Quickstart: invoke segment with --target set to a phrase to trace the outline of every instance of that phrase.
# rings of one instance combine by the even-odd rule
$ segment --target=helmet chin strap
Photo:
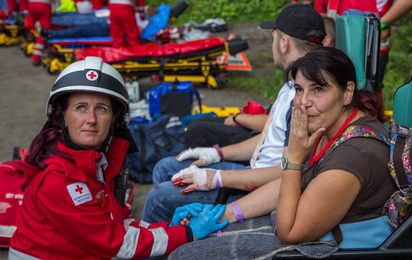
[[[64,118],[60,104],[57,105],[56,113],[56,117],[59,123],[59,126],[62,133],[67,143],[67,147],[74,150],[91,150],[90,148],[84,147],[73,142],[69,136],[66,130],[66,128]],[[119,109],[110,127],[109,133],[104,143],[106,143],[106,146],[98,149],[92,149],[98,152],[108,152],[110,148],[110,146],[114,136],[114,128],[115,124],[121,113],[121,109]]]

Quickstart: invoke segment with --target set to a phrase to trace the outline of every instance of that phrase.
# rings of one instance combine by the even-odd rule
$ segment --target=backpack
[[[146,124],[130,124],[129,129],[139,150],[138,152],[127,155],[127,164],[130,176],[133,180],[142,183],[152,183],[152,173],[156,163],[163,158],[177,155],[184,150],[184,143],[185,129],[179,117],[168,115],[164,115],[154,122]]]
[[[389,224],[396,229],[410,216],[412,209],[412,192],[411,185],[412,181],[411,158],[410,148],[412,141],[412,128],[399,125],[394,120],[390,120],[389,126],[385,125],[389,132],[389,138],[377,131],[372,130],[371,128],[360,126],[349,126],[342,134],[329,148],[319,160],[316,169],[318,168],[325,158],[328,153],[347,140],[356,137],[371,137],[381,141],[390,146],[390,156],[388,166],[392,178],[398,188],[387,201],[383,207],[382,214],[389,216]]]
[[[158,86],[151,89],[147,91],[147,97],[149,108],[149,113],[152,118],[157,116],[166,114],[181,117],[191,115],[192,110],[193,94],[197,100],[200,108],[201,104],[200,96],[196,88],[192,87],[192,81],[184,81],[180,82],[176,81],[174,82],[165,82]]]
[[[25,162],[21,159],[26,157],[28,149],[15,149],[15,153],[19,153],[20,157],[12,161],[4,162],[0,164],[0,199],[1,197],[0,206],[0,248],[5,248],[9,247],[11,237],[16,229],[16,221],[17,213],[23,200],[24,192],[20,188],[25,179]]]

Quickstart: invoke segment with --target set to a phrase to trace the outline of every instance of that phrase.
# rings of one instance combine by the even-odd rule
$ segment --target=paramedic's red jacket
[[[131,219],[124,219],[128,209],[119,205],[113,193],[114,185],[114,178],[119,172],[129,144],[124,139],[114,138],[109,152],[106,156],[108,162],[108,166],[105,171],[105,178],[107,185],[97,180],[96,168],[101,154],[93,150],[83,151],[72,150],[58,143],[59,150],[66,152],[74,159],[74,164],[59,157],[53,157],[46,160],[44,171],[37,167],[33,167],[27,170],[27,179],[22,188],[26,188],[22,205],[17,218],[17,229],[12,238],[10,246],[9,259],[110,259],[114,257],[121,259],[145,258],[151,256],[168,254],[181,245],[187,243],[186,226],[168,227],[169,223],[163,222],[150,225],[142,221],[135,222]]]

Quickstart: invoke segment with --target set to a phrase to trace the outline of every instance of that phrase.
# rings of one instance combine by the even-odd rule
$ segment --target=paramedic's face
[[[113,111],[110,99],[107,95],[99,93],[87,92],[74,92],[69,95],[68,107],[63,113],[69,136],[74,143],[89,149],[99,149],[108,136],[110,126],[113,120]]]

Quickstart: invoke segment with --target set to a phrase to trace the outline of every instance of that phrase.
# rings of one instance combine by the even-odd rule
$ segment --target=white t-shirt
[[[285,83],[279,92],[277,99],[272,106],[270,113],[258,145],[254,153],[250,163],[252,169],[271,167],[279,165],[281,160],[284,146],[285,134],[288,122],[287,117],[287,113],[290,107],[291,102],[295,96],[295,90],[292,85],[291,80],[290,82]]]

